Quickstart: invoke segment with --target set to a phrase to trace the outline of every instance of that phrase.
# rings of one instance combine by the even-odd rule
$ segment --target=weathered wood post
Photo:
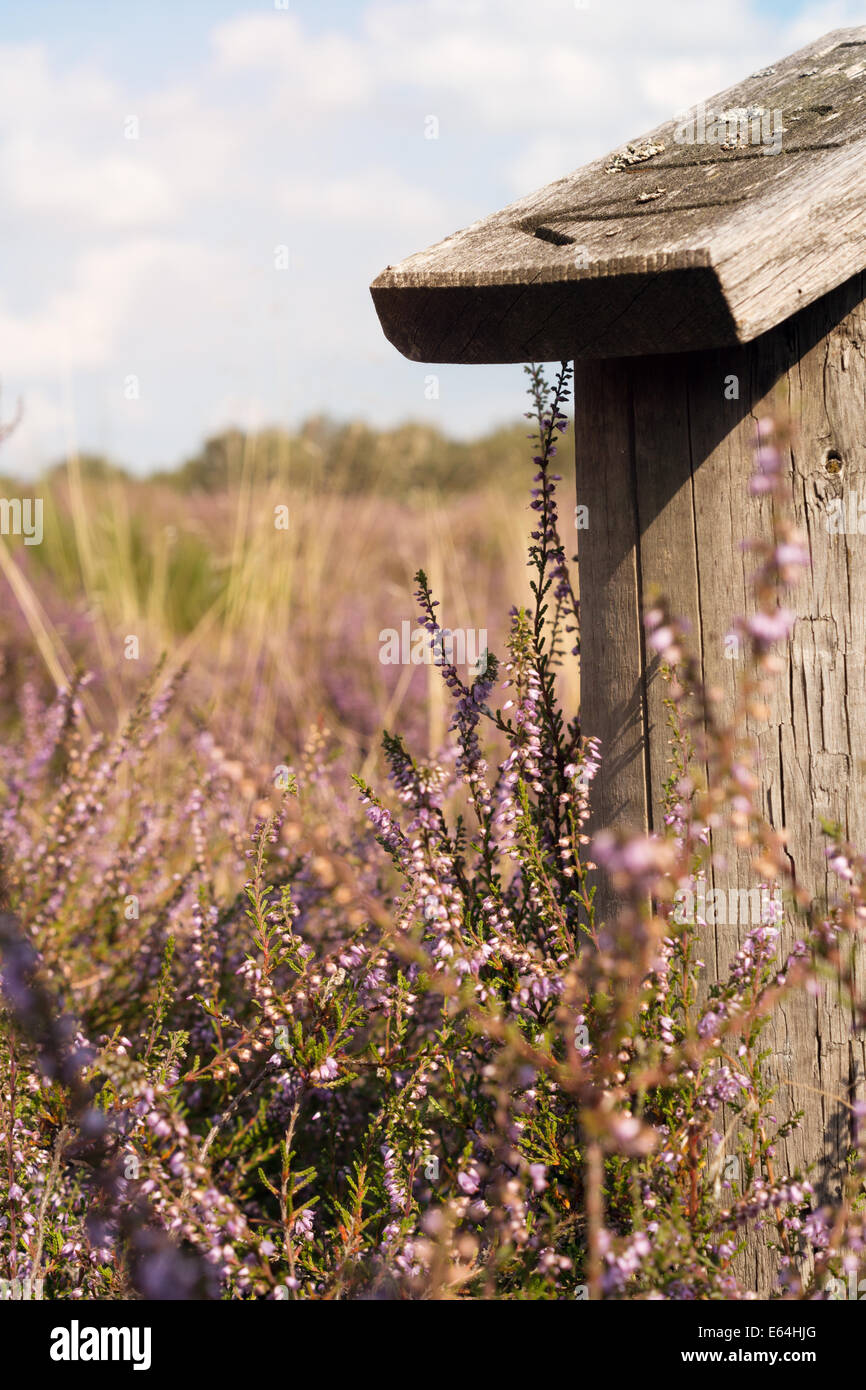
[[[771,503],[748,494],[757,416],[787,414],[795,430],[788,460],[798,522],[809,538],[813,571],[794,596],[798,618],[769,719],[759,728],[761,794],[773,825],[787,829],[787,848],[801,881],[819,895],[829,887],[820,818],[839,819],[852,841],[866,847],[866,506],[866,385],[866,27],[835,32],[679,118],[382,273],[371,288],[385,334],[415,361],[477,363],[574,359],[577,498],[589,508],[589,529],[579,532],[583,729],[603,739],[598,821],[643,829],[657,825],[668,747],[662,685],[642,639],[645,595],[658,586],[690,622],[706,678],[732,707],[738,665],[727,636],[732,616],[752,609],[742,537],[768,532]],[[805,1109],[807,1121],[788,1141],[779,1169],[813,1164],[826,1194],[838,1192],[849,1135],[847,1100],[864,1094],[864,1043],[829,996],[785,1004],[771,1034],[773,1072],[786,1083],[778,1106]],[[750,924],[729,921],[708,927],[701,947],[711,974],[725,970]],[[728,845],[728,867],[712,886],[733,888],[750,882],[745,855]],[[767,1288],[766,1256],[756,1248],[746,1275]],[[848,517],[842,534],[831,518]]]

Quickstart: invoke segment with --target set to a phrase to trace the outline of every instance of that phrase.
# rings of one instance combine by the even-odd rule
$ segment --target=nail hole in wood
[[[837,475],[841,473],[843,465],[843,460],[841,454],[836,450],[831,448],[826,451],[824,459],[824,467],[827,473],[833,475]]]

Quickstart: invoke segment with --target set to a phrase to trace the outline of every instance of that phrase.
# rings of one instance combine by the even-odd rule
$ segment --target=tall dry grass
[[[95,672],[87,711],[92,722],[121,720],[145,674],[164,653],[169,670],[188,667],[184,696],[195,716],[216,731],[222,743],[253,762],[284,756],[299,747],[312,722],[328,729],[354,766],[373,771],[382,727],[404,731],[432,753],[442,745],[450,714],[434,667],[382,665],[380,632],[417,619],[412,575],[423,566],[442,602],[443,621],[453,628],[487,630],[490,649],[502,653],[509,606],[530,598],[524,554],[533,516],[527,505],[533,465],[528,460],[522,490],[494,470],[487,484],[467,493],[414,483],[403,498],[389,492],[324,489],[310,469],[295,466],[288,446],[275,465],[274,449],[240,439],[234,463],[215,490],[181,490],[173,478],[138,480],[82,466],[76,456],[28,490],[44,499],[44,539],[40,547],[0,538],[5,693],[25,679],[59,685],[81,666]],[[566,708],[577,708],[576,671],[564,673]],[[274,524],[280,507],[288,508],[287,530]],[[127,656],[133,636],[138,642],[138,658]]]

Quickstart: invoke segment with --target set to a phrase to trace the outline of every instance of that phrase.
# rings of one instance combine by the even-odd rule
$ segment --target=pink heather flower
[[[746,629],[760,646],[768,646],[778,641],[787,639],[794,627],[796,616],[791,610],[780,608],[771,613],[759,612],[746,619]]]
[[[667,626],[662,626],[650,632],[649,637],[650,644],[659,652],[663,652],[673,644],[674,636],[672,629]]]
[[[769,493],[773,491],[775,484],[773,478],[769,476],[760,474],[755,474],[751,479],[749,485],[749,490],[752,495],[757,496]]]
[[[829,1243],[829,1228],[830,1224],[828,1213],[824,1207],[809,1213],[803,1223],[803,1233],[815,1248],[824,1249]]]
[[[780,471],[782,462],[780,452],[773,446],[763,445],[755,452],[755,464],[762,474],[774,474]]]
[[[471,1165],[468,1169],[458,1174],[457,1182],[461,1190],[468,1195],[474,1195],[478,1190],[480,1183],[480,1176],[475,1165]]]
[[[548,1185],[546,1178],[546,1165],[539,1163],[534,1163],[529,1166],[529,1171],[535,1193],[541,1193]]]
[[[802,544],[789,542],[778,545],[773,554],[774,562],[781,568],[804,566],[810,565],[810,555],[807,547]]]
[[[637,876],[645,873],[654,869],[656,865],[655,847],[649,839],[636,837],[627,841],[620,849],[617,860],[618,866],[627,872]]]
[[[311,1071],[310,1076],[311,1081],[319,1083],[331,1081],[337,1077],[338,1073],[337,1061],[333,1058],[327,1058]]]
[[[715,1036],[718,1032],[721,1024],[723,1020],[720,1014],[710,1010],[701,1019],[698,1024],[698,1034],[703,1037]]]
[[[827,850],[828,862],[828,867],[841,878],[846,881],[852,881],[854,876],[848,860],[843,854],[831,850]]]
[[[617,1148],[626,1155],[637,1157],[650,1153],[655,1146],[657,1137],[654,1131],[635,1117],[616,1112],[607,1117],[609,1132]]]

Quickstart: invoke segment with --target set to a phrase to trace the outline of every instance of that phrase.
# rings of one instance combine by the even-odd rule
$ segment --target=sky
[[[405,361],[382,335],[367,287],[381,269],[566,173],[834,28],[865,22],[866,8],[846,0],[654,0],[327,0],[146,0],[0,0],[0,425],[22,408],[21,424],[2,446],[1,471],[31,477],[73,449],[106,455],[138,472],[176,465],[222,427],[294,426],[318,413],[386,427],[414,418],[466,439],[521,415],[524,385],[520,366],[438,366],[438,399],[425,386],[432,367]]]

